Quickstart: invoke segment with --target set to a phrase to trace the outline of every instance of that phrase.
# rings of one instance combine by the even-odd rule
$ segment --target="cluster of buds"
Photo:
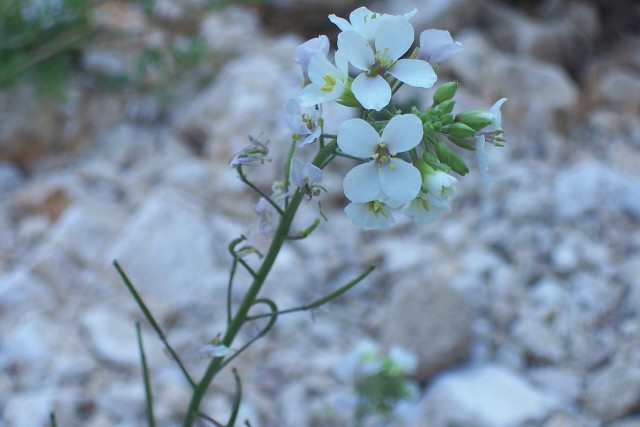
[[[504,144],[500,108],[506,99],[499,100],[488,110],[470,110],[453,115],[458,82],[443,83],[435,92],[432,105],[422,111],[415,107],[403,113],[393,102],[393,96],[402,85],[426,89],[434,86],[439,62],[462,50],[462,45],[454,41],[448,31],[431,29],[423,31],[419,37],[419,47],[411,50],[414,40],[414,29],[410,22],[415,10],[404,15],[377,14],[361,6],[351,13],[348,20],[332,15],[328,17],[340,30],[335,53],[330,57],[330,44],[327,36],[319,36],[300,45],[295,52],[295,60],[302,68],[304,85],[300,98],[285,105],[285,116],[299,147],[315,142],[323,137],[322,103],[333,102],[363,110],[362,118],[348,120],[340,125],[336,139],[339,155],[362,161],[344,177],[344,194],[351,203],[344,210],[354,224],[364,229],[384,228],[394,223],[393,211],[400,211],[419,224],[434,222],[441,214],[451,211],[449,199],[458,180],[452,174],[465,175],[469,169],[453,146],[476,152],[481,172],[486,177],[488,162],[484,148],[485,142],[500,145]],[[312,171],[311,165],[304,168],[299,160],[292,159],[291,168],[296,171],[296,185],[311,197],[319,194],[320,171]],[[303,169],[307,172],[306,179],[300,178]]]

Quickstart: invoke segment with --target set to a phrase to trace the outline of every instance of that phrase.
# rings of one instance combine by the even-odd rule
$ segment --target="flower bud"
[[[453,123],[448,127],[448,134],[455,138],[460,139],[468,138],[473,136],[476,134],[476,130],[469,126],[463,123],[457,121]]]
[[[435,170],[426,162],[422,160],[418,159],[413,162],[413,165],[419,170],[421,175],[423,179],[427,175],[435,173]]]
[[[438,110],[444,113],[451,113],[455,105],[455,101],[452,99],[441,102],[441,103],[438,104]]]
[[[438,158],[441,162],[450,166],[452,170],[460,175],[464,175],[470,171],[460,156],[455,152],[449,149],[449,148],[443,141],[438,141],[435,145],[436,154]]]
[[[467,110],[469,111],[457,114],[454,121],[462,123],[476,130],[479,130],[491,124],[493,120],[493,114],[487,111],[483,110]]]
[[[457,90],[458,86],[457,80],[452,82],[449,82],[441,85],[436,91],[433,96],[433,101],[434,105],[442,104],[440,103],[451,100],[454,96]]]
[[[356,98],[351,89],[351,85],[353,81],[353,78],[349,77],[345,89],[341,95],[337,102],[342,105],[353,108],[363,108],[360,102]]]
[[[436,164],[438,163],[438,161],[435,155],[429,151],[424,151],[422,157],[422,159],[424,162]]]

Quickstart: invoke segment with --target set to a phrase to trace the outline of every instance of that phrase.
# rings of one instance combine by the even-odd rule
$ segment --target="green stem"
[[[303,192],[297,191],[293,196],[287,208],[282,215],[279,225],[268,251],[259,270],[257,271],[251,286],[245,295],[224,336],[222,344],[230,348],[241,328],[247,320],[248,312],[254,304],[261,289],[273,265],[282,246],[286,240],[297,210],[304,197]],[[224,358],[216,357],[210,363],[202,378],[195,388],[182,427],[192,427],[198,415],[200,404],[210,384],[220,369]],[[338,144],[334,141],[320,150],[312,163],[319,167],[325,167],[327,159],[331,157]]]

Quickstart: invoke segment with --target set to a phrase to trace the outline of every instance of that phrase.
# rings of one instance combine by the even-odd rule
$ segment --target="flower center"
[[[367,202],[367,210],[368,210],[374,214],[374,216],[383,215],[381,216],[388,217],[388,214],[389,215],[386,209],[386,205],[382,202],[376,200],[374,201]]]
[[[379,168],[384,166],[388,164],[390,169],[395,169],[394,165],[390,163],[391,158],[395,157],[396,153],[390,151],[387,147],[385,143],[380,142],[377,147],[376,151],[373,157],[376,163]]]
[[[326,75],[322,77],[325,83],[320,87],[321,91],[326,92],[331,92],[333,89],[336,83],[336,78],[330,75]]]

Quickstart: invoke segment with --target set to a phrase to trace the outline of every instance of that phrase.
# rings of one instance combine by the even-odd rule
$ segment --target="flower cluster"
[[[360,161],[344,178],[344,194],[351,203],[344,210],[354,224],[364,229],[384,228],[394,223],[393,211],[402,212],[418,224],[428,224],[451,210],[450,199],[458,179],[452,174],[465,175],[469,169],[454,147],[476,151],[481,175],[487,177],[488,161],[485,149],[486,141],[498,146],[504,143],[500,107],[507,99],[501,99],[488,110],[470,110],[453,115],[458,82],[443,83],[434,93],[432,106],[422,109],[415,107],[403,112],[393,103],[393,95],[404,85],[426,89],[434,86],[439,63],[462,50],[462,45],[454,41],[448,31],[434,29],[424,30],[419,36],[419,47],[412,50],[415,34],[410,21],[416,10],[403,15],[379,14],[361,6],[351,13],[348,20],[331,14],[329,18],[341,31],[337,38],[337,49],[331,56],[329,39],[323,35],[301,44],[295,52],[295,60],[302,69],[304,86],[298,99],[289,101],[284,108],[285,119],[299,148],[319,140],[322,148],[327,140],[333,139],[337,145],[336,155]],[[337,136],[323,134],[322,103],[335,102],[363,110],[362,117],[345,121],[339,127]],[[289,167],[296,171],[294,185],[311,197],[319,194],[319,172],[313,172],[311,185],[301,182],[302,161],[291,158]]]

